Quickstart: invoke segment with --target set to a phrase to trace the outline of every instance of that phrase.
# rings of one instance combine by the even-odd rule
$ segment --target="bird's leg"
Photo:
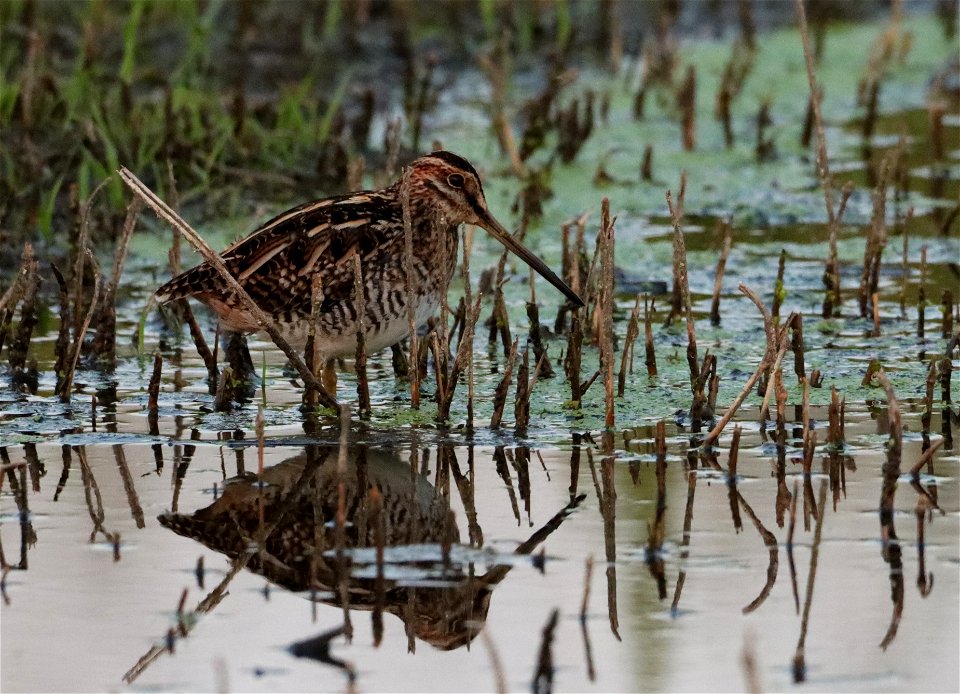
[[[226,359],[233,372],[233,376],[239,384],[237,392],[244,398],[252,398],[256,391],[255,381],[258,377],[250,354],[245,335],[239,332],[227,330],[224,334]]]

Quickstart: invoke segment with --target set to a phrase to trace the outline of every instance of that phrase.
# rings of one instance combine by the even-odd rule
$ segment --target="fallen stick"
[[[295,367],[306,384],[315,389],[324,405],[333,408],[339,408],[335,398],[306,366],[302,357],[293,349],[282,335],[269,315],[264,312],[227,268],[223,260],[196,231],[162,200],[125,167],[121,167],[118,172],[122,179],[133,192],[140,196],[157,215],[180,232],[218,273],[251,313],[258,326],[268,333],[276,346],[281,349]]]

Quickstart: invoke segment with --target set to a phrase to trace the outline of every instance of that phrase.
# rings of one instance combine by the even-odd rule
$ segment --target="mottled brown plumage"
[[[580,306],[582,302],[543,262],[517,242],[488,211],[479,176],[467,160],[449,152],[439,151],[416,159],[402,178],[383,190],[359,192],[307,203],[282,213],[221,253],[228,268],[257,303],[281,328],[290,342],[303,346],[310,327],[312,277],[319,274],[323,296],[317,328],[318,347],[325,357],[349,355],[355,351],[358,304],[363,306],[367,350],[374,353],[405,338],[409,331],[406,283],[406,262],[402,194],[407,187],[413,244],[412,267],[416,325],[424,323],[436,310],[456,266],[459,224],[468,223],[483,227]],[[191,296],[211,306],[227,329],[251,333],[260,327],[211,265],[205,263],[174,278],[156,291],[160,302]],[[354,295],[354,260],[359,254],[363,273],[364,297],[359,303]]]

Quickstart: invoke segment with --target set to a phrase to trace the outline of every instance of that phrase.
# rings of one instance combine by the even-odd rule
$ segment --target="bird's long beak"
[[[508,249],[520,258],[551,284],[565,295],[575,306],[584,307],[584,301],[537,256],[514,238],[486,209],[475,210],[479,218],[479,224]]]

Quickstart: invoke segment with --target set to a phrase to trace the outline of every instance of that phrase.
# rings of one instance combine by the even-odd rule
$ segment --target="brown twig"
[[[119,173],[123,181],[153,209],[156,214],[186,237],[191,244],[218,273],[232,291],[251,313],[257,325],[268,333],[273,341],[284,353],[295,367],[305,382],[317,391],[323,404],[328,407],[338,407],[337,401],[306,366],[301,356],[293,349],[282,335],[269,315],[264,312],[239,282],[229,271],[222,259],[193,228],[125,167],[121,167]]]
[[[721,319],[719,310],[723,279],[726,265],[732,245],[731,225],[728,221],[718,220],[718,224],[723,230],[723,240],[721,252],[716,268],[714,290],[711,305],[710,320],[712,326],[720,326]]]
[[[601,313],[600,356],[604,384],[606,408],[605,419],[605,430],[610,433],[615,425],[614,374],[613,336],[614,278],[614,226],[615,220],[610,217],[609,199],[604,197],[601,206],[601,227],[600,231],[602,242],[601,259],[601,280],[600,309]]]
[[[371,406],[366,366],[367,362],[365,335],[366,328],[365,309],[366,302],[364,290],[363,273],[359,252],[353,256],[354,274],[354,297],[357,320],[355,360],[355,367],[357,376],[358,412],[361,418],[370,416]]]
[[[775,358],[772,352],[776,340],[773,334],[772,320],[765,306],[755,292],[741,283],[738,289],[749,297],[757,307],[763,317],[767,336],[767,345],[765,353],[757,369],[749,379],[740,393],[724,414],[704,439],[704,445],[711,445],[716,441],[723,429],[737,411],[760,377],[773,362]]]

